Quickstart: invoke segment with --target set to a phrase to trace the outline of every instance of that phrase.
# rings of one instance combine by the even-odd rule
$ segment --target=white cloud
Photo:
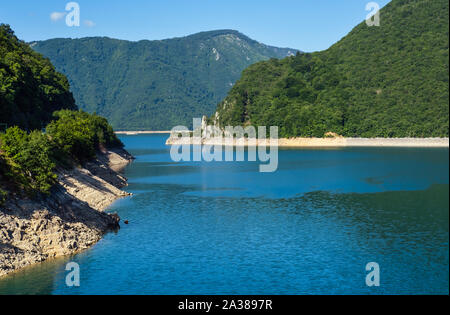
[[[50,19],[55,22],[60,20],[64,18],[65,17],[67,13],[65,12],[52,12],[50,15]]]
[[[94,27],[96,25],[93,21],[89,20],[84,20],[83,22],[85,26],[90,27]]]

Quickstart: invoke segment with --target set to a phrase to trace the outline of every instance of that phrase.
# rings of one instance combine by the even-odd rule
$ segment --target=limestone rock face
[[[117,215],[101,212],[117,199],[130,195],[119,189],[127,185],[125,178],[111,168],[111,164],[124,166],[132,160],[131,156],[124,151],[112,152],[108,151],[98,155],[97,160],[88,163],[82,168],[77,168],[70,170],[58,170],[58,184],[53,188],[50,196],[37,200],[25,199],[17,197],[9,198],[5,204],[0,207],[0,276],[4,275],[32,264],[44,261],[48,259],[71,254],[87,249],[100,240],[106,232],[120,228],[119,223],[120,219]]]

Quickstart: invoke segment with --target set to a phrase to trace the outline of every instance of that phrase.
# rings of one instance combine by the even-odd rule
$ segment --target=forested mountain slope
[[[51,119],[54,111],[62,109],[76,109],[74,99],[70,91],[68,82],[65,76],[57,72],[49,60],[34,51],[25,43],[17,39],[10,27],[4,24],[0,26],[0,125],[0,130],[5,128],[3,124],[10,126],[15,125],[28,130],[39,129],[46,125]]]
[[[329,131],[351,137],[449,137],[449,113],[448,109],[449,95],[449,6],[447,0],[394,0],[380,11],[381,25],[370,27],[364,22],[357,26],[345,37],[326,51],[308,54],[299,54],[294,57],[258,63],[245,70],[241,79],[232,89],[226,99],[218,105],[216,120],[222,126],[248,125],[279,126],[281,137],[310,136],[322,137]]]
[[[261,44],[236,31],[228,30],[222,30],[201,33],[190,36],[165,40],[132,42],[107,38],[59,39],[30,43],[32,48],[50,58],[56,68],[68,77],[78,106],[84,110],[97,113],[107,118],[116,129],[129,130],[168,130],[177,125],[192,125],[192,117],[200,117],[205,114],[212,115],[218,102],[223,99],[246,67],[256,62],[274,57],[282,58],[297,52],[296,50],[275,48]]]

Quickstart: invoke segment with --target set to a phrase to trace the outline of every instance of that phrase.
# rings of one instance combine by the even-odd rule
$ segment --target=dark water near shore
[[[124,171],[131,185],[126,189],[135,195],[117,202],[109,209],[130,222],[117,233],[111,233],[91,249],[78,255],[34,266],[0,281],[0,293],[71,294],[385,294],[449,294],[449,149],[366,148],[329,150],[281,150],[279,171],[272,174],[258,173],[258,163],[171,163],[164,135],[122,136],[125,146],[138,159]],[[70,261],[78,262],[81,268],[81,287],[68,289],[65,284],[65,264]],[[367,262],[377,262],[381,269],[381,287],[369,288],[365,283]]]

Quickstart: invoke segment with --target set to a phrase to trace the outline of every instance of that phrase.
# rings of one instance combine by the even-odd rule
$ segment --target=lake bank
[[[134,160],[125,150],[112,150],[99,153],[96,160],[89,162],[82,168],[74,168],[70,170],[57,170],[58,182],[52,190],[50,196],[36,200],[28,199],[21,196],[11,196],[0,209],[0,277],[28,266],[54,258],[74,254],[86,249],[98,242],[106,232],[119,228],[120,218],[116,215],[107,214],[102,212],[116,200],[131,195],[120,189],[127,185],[127,180],[116,172]]]
[[[146,135],[155,134],[169,134],[172,132],[170,131],[116,131],[115,134],[120,135],[143,135],[148,134]]]
[[[284,138],[278,139],[278,147],[292,148],[311,147],[311,148],[318,147],[410,147],[425,148],[429,147],[444,148],[449,148],[449,138],[351,138],[337,137],[335,138]],[[197,140],[192,138],[188,139],[179,139],[170,137],[166,143],[167,145],[182,144],[224,145],[243,146],[248,146],[248,138],[243,141],[234,139],[233,142],[226,143],[224,139],[202,139],[201,143]],[[270,141],[266,139],[262,140],[257,139],[256,144],[259,145],[270,145]]]

